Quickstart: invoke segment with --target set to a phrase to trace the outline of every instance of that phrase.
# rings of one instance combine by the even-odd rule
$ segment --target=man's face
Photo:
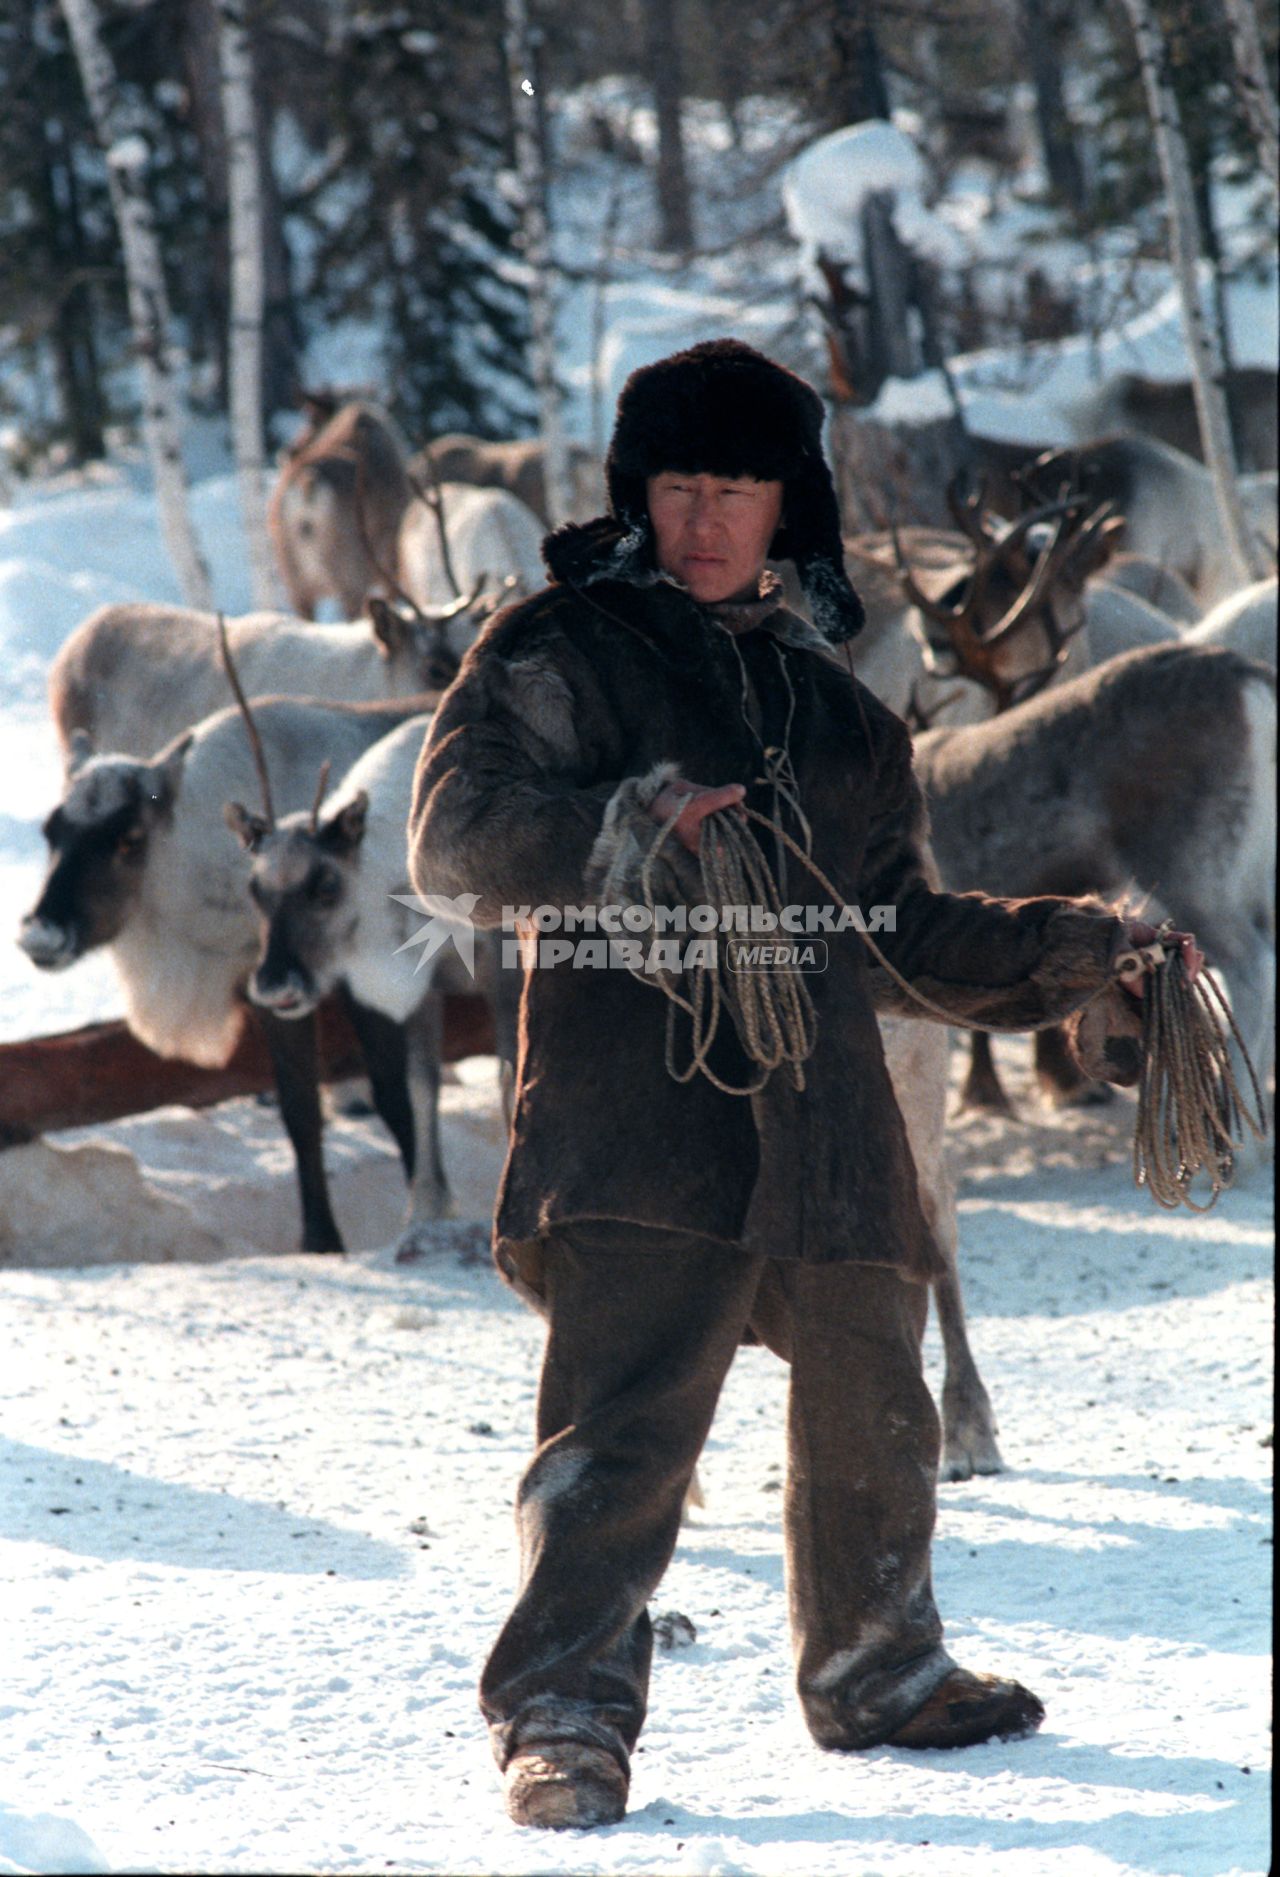
[[[659,567],[682,583],[697,601],[711,603],[742,597],[754,597],[782,511],[783,483],[777,480],[762,481],[747,477],[727,478],[704,473],[663,472],[647,479],[647,502],[654,531]]]

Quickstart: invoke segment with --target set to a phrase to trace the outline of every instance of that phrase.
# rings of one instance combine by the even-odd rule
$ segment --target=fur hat
[[[793,560],[817,628],[834,645],[853,637],[865,623],[862,604],[846,576],[837,501],[821,441],[824,410],[820,396],[805,380],[738,340],[726,338],[703,343],[632,372],[622,390],[605,467],[611,511],[631,534],[643,533],[651,560],[653,547],[645,479],[666,470],[782,481],[785,485],[783,518],[770,547],[770,558]]]

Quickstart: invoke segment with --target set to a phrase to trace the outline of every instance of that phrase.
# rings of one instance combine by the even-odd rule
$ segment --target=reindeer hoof
[[[1114,1091],[1110,1085],[1083,1079],[1073,1085],[1047,1081],[1040,1082],[1040,1096],[1046,1105],[1055,1110],[1061,1110],[1105,1105],[1114,1099]]]
[[[1011,1119],[1016,1118],[1016,1110],[1000,1086],[981,1083],[966,1082],[960,1093],[960,1105],[962,1109],[988,1113]]]
[[[988,1404],[950,1409],[944,1397],[943,1408],[943,1445],[938,1477],[944,1481],[963,1481],[976,1475],[990,1475],[1004,1471],[1004,1464],[997,1445],[995,1420]]]

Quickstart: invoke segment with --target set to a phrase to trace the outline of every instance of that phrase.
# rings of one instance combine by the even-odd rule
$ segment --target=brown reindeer
[[[396,566],[396,543],[401,521],[414,492],[406,468],[407,451],[390,417],[369,404],[355,401],[339,404],[335,394],[314,393],[302,398],[309,424],[287,456],[269,504],[268,523],[279,565],[295,611],[304,619],[313,621],[320,600],[334,598],[344,619],[358,617],[370,592],[389,597],[388,572]]]

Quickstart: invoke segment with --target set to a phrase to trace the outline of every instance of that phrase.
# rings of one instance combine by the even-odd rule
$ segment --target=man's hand
[[[666,822],[676,811],[682,801],[686,804],[675,823],[674,832],[685,847],[696,856],[699,850],[701,823],[709,814],[721,809],[736,807],[745,798],[746,790],[740,783],[711,787],[701,785],[676,777],[666,784],[648,808],[649,815],[660,823]]]
[[[1170,929],[1162,935],[1154,925],[1142,920],[1127,921],[1126,934],[1129,945],[1138,950],[1159,942],[1169,947],[1176,946],[1181,954],[1188,982],[1194,982],[1205,961],[1192,933]],[[1147,973],[1140,968],[1122,975],[1120,981],[1124,988],[1137,998],[1143,997]]]

